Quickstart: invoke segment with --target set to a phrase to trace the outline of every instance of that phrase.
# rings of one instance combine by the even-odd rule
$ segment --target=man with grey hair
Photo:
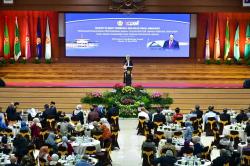
[[[163,155],[160,157],[153,160],[153,164],[155,165],[160,164],[160,166],[174,166],[175,162],[177,161],[176,157],[173,156],[173,152],[171,150],[167,150],[165,154],[166,155]]]
[[[221,149],[220,152],[220,156],[213,160],[212,162],[212,166],[224,166],[222,165],[226,164],[230,162],[230,155],[229,157],[226,149]]]

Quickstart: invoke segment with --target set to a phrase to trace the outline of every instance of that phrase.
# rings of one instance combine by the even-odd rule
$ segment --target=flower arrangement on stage
[[[145,107],[149,110],[156,106],[162,106],[169,105],[173,103],[173,99],[171,98],[167,95],[162,94],[158,92],[150,93],[145,90],[141,85],[128,86],[124,86],[123,84],[118,83],[113,86],[113,90],[102,93],[98,92],[93,92],[88,94],[84,97],[81,100],[82,103],[91,104],[101,104],[106,106],[107,107],[111,107],[112,105],[116,105],[119,109],[120,117],[137,117],[138,112],[137,110],[139,106],[143,103]]]

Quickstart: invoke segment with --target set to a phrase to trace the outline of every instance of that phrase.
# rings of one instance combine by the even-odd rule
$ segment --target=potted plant
[[[37,57],[36,56],[33,62],[36,64],[40,64],[41,62],[41,60]]]
[[[232,59],[231,58],[227,58],[225,61],[225,64],[230,65],[232,64]]]
[[[211,60],[210,59],[206,59],[205,62],[205,64],[210,65],[211,64]]]
[[[26,64],[27,62],[27,61],[26,57],[22,57],[19,62],[21,64]]]

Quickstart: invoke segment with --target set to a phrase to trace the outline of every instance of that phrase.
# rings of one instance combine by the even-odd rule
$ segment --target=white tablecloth
[[[243,141],[247,142],[245,141],[247,141],[247,137],[245,131],[244,133],[244,129],[240,128],[240,129],[235,130],[235,124],[231,124],[233,125],[229,125],[224,126],[223,133],[223,135],[230,135],[230,131],[234,131],[232,130],[237,131],[239,132],[239,136],[242,140]],[[232,127],[231,126],[234,128],[230,129]],[[245,127],[246,126],[242,127],[245,128]]]
[[[182,133],[184,129],[185,131],[185,128],[183,128],[178,125],[174,124],[175,125],[171,124],[170,125],[166,125],[160,126],[157,128],[157,131],[165,132],[164,133],[165,138],[172,138],[172,137],[174,133],[174,132],[178,131],[182,131]]]
[[[96,151],[99,152],[101,151],[100,141],[96,140],[92,138],[92,140],[91,138],[92,142],[87,142],[75,141],[71,143],[73,147],[75,153],[78,154],[85,154],[86,147],[93,146],[97,147],[96,148]]]
[[[190,163],[190,164],[195,166],[198,165],[198,161],[200,162],[200,166],[209,166],[211,165],[211,161],[204,159],[197,158],[193,160],[195,161],[190,161],[190,159],[183,157],[174,164],[177,166],[185,166],[185,165],[189,166],[189,161]]]
[[[10,164],[9,155],[6,155],[1,153],[0,156],[0,166],[4,166],[8,164]]]
[[[81,160],[82,156],[73,156],[71,155],[66,158],[63,158],[62,160],[62,158],[57,161],[60,162],[62,165],[67,166],[75,166],[76,163]],[[89,162],[94,165],[98,162],[98,160],[94,158],[90,157],[88,157]]]

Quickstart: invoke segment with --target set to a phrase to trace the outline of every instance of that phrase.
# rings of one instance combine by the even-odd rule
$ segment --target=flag
[[[210,59],[210,50],[209,37],[209,28],[207,23],[206,37],[205,44],[206,44],[205,47],[205,59],[208,60]]]
[[[21,49],[20,40],[20,36],[18,26],[17,16],[16,18],[15,25],[15,32],[14,47],[14,57],[15,61],[17,61],[21,55]]]
[[[239,40],[239,26],[238,24],[236,31],[234,41],[234,58],[238,61],[240,59],[240,55]]]
[[[49,20],[47,16],[46,34],[46,38],[45,49],[45,59],[49,59],[47,60],[51,59],[51,40],[50,35]]]
[[[37,29],[36,42],[36,50],[37,58],[40,59],[41,59],[42,55],[42,49],[41,36],[40,17],[38,17]]]
[[[247,61],[250,57],[250,24],[248,24],[247,27],[246,34],[245,49],[244,56]]]
[[[225,61],[228,57],[230,49],[230,43],[229,28],[229,20],[227,19],[226,27],[225,40],[224,55],[224,59]]]
[[[217,18],[216,29],[215,36],[214,51],[214,59],[217,60],[220,56],[220,48],[219,33],[219,27],[218,20]]]
[[[25,48],[25,57],[27,60],[31,57],[30,42],[30,36],[29,29],[28,18],[27,20],[26,33]]]
[[[4,57],[5,59],[9,59],[10,57],[10,44],[9,39],[8,28],[7,21],[7,17],[5,17],[5,21],[4,32]]]

